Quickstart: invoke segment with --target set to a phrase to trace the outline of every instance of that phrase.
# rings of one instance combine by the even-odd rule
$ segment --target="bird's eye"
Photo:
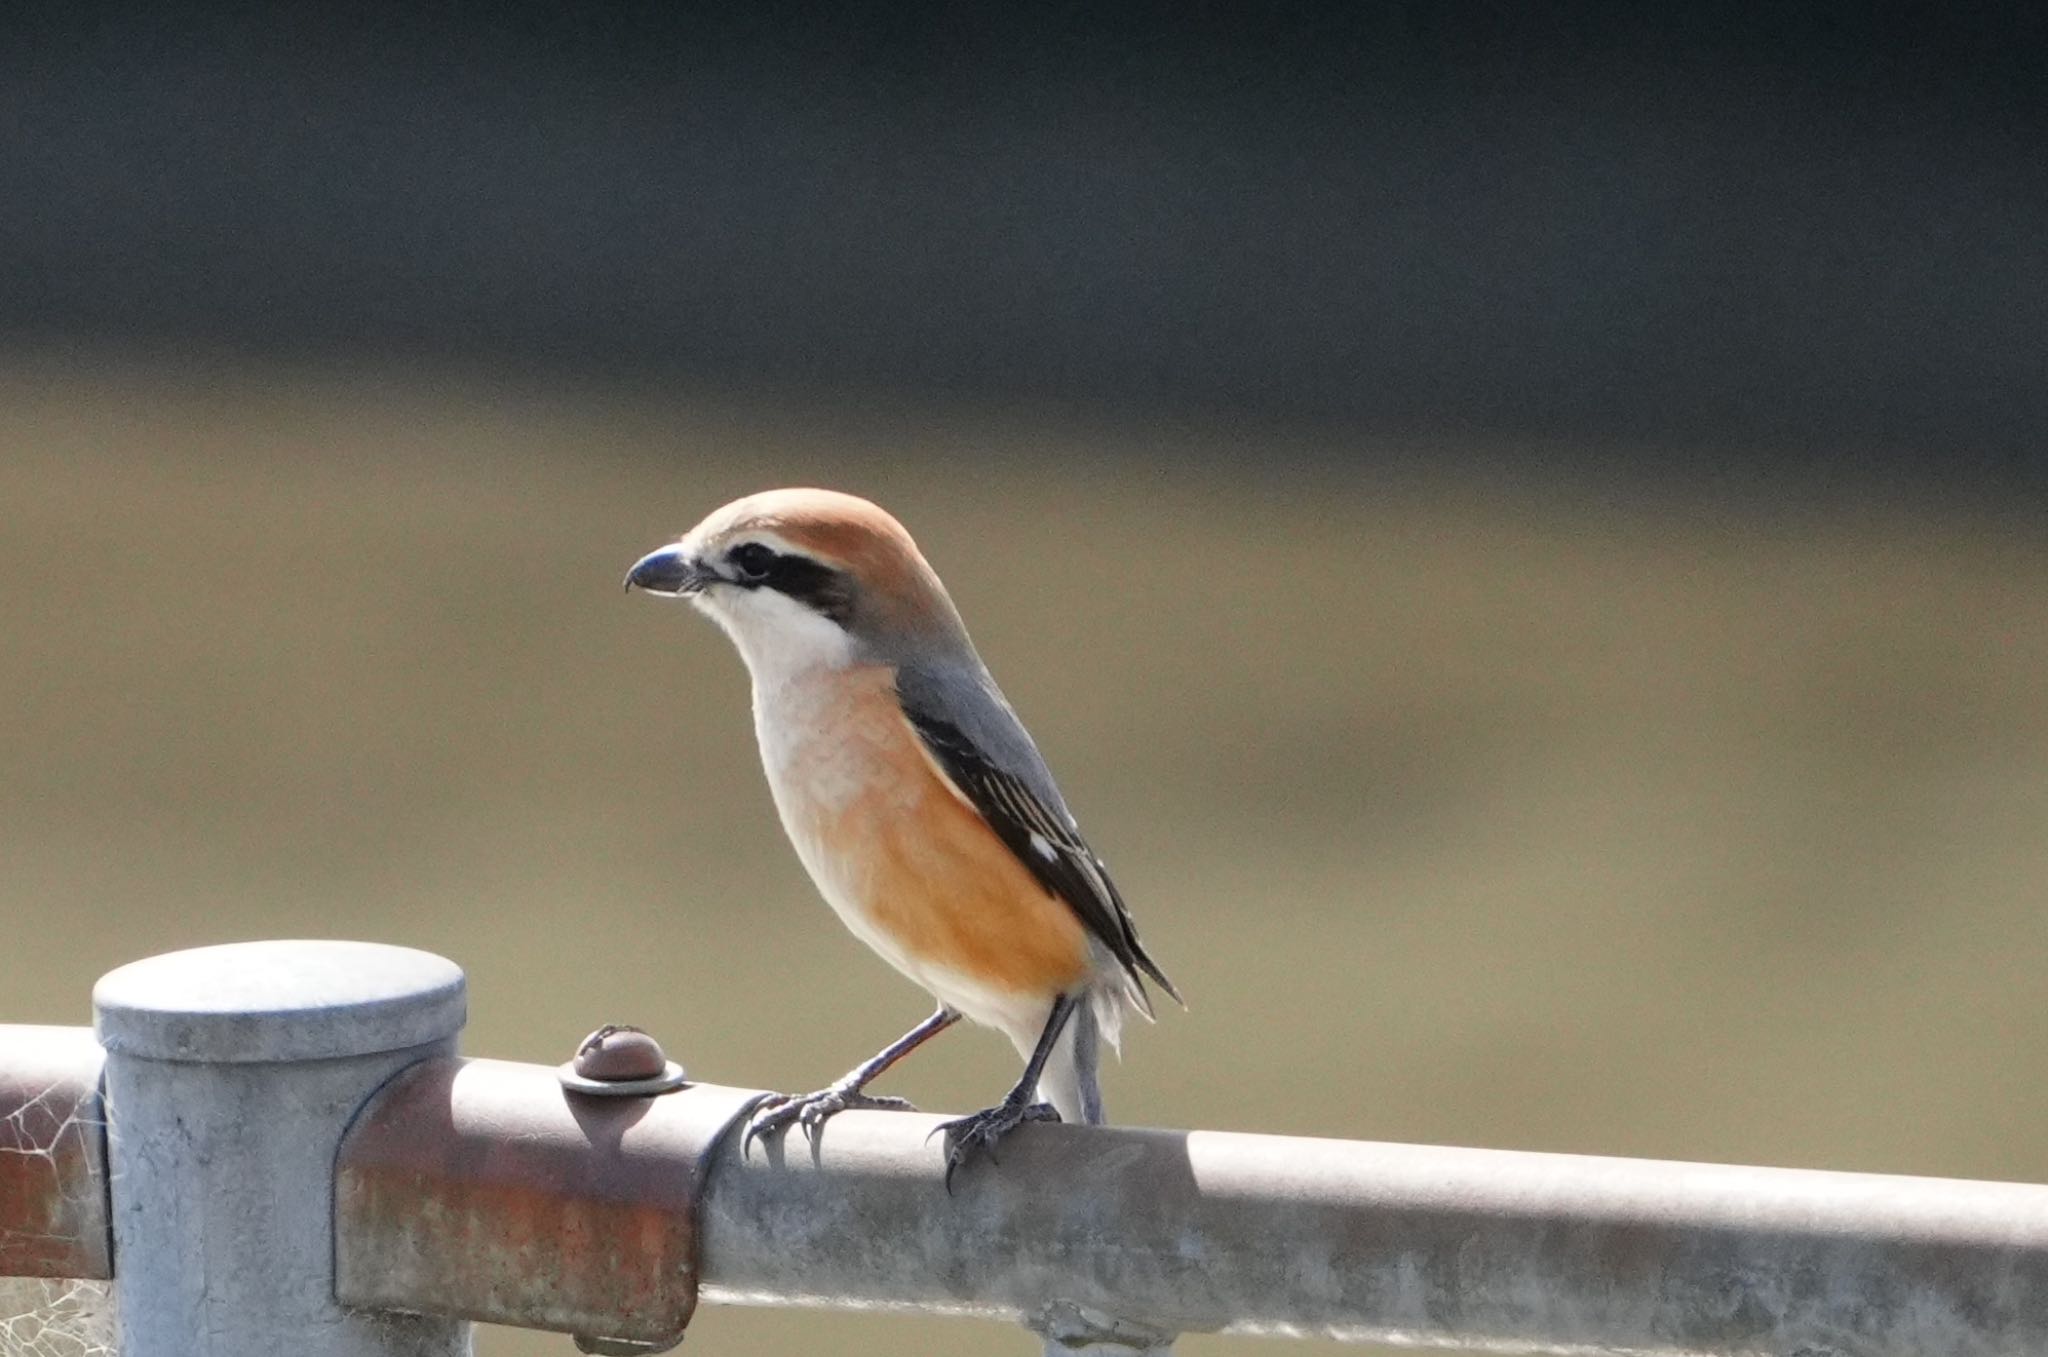
[[[756,582],[766,578],[775,560],[775,553],[769,548],[759,543],[749,542],[735,547],[728,555],[728,559],[740,579]]]

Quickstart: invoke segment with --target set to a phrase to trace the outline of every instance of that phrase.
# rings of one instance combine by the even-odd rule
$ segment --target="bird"
[[[1025,1062],[1020,1078],[994,1106],[941,1124],[947,1190],[957,1169],[1028,1121],[1105,1122],[1098,1072],[1101,1043],[1117,1046],[1126,1013],[1154,1016],[1147,981],[1182,1003],[1180,992],[1147,951],[1107,866],[1085,840],[1035,744],[981,659],[947,590],[906,529],[876,503],[841,491],[791,487],[752,494],[716,509],[677,541],[644,555],[629,568],[624,587],[689,600],[733,641],[751,677],[754,725],[767,783],[784,830],[818,891],[852,933],[937,1001],[931,1016],[830,1084],[806,1095],[772,1095],[750,1115],[744,1145],[799,1124],[813,1138],[831,1115],[852,1108],[911,1110],[908,1100],[865,1091],[888,1068],[963,1017],[1006,1035]]]

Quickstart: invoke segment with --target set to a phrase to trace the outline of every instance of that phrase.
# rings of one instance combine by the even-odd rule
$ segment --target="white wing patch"
[[[1053,845],[1042,833],[1032,832],[1029,841],[1034,851],[1048,862],[1056,860],[1057,854]]]

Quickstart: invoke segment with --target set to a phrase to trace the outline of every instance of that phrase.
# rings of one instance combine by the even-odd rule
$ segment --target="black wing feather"
[[[905,704],[905,715],[944,772],[1046,890],[1070,906],[1088,929],[1108,947],[1129,974],[1142,1008],[1151,1013],[1143,978],[1149,976],[1179,1003],[1179,991],[1142,947],[1128,909],[1101,859],[1091,850],[1070,818],[1048,807],[1021,779],[993,765],[955,724]]]

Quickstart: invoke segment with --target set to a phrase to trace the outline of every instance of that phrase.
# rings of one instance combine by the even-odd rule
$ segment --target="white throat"
[[[843,668],[856,658],[853,640],[842,627],[786,595],[767,587],[747,590],[716,586],[691,600],[700,610],[713,618],[732,639],[748,668],[757,692],[771,692],[792,681],[820,671]]]

